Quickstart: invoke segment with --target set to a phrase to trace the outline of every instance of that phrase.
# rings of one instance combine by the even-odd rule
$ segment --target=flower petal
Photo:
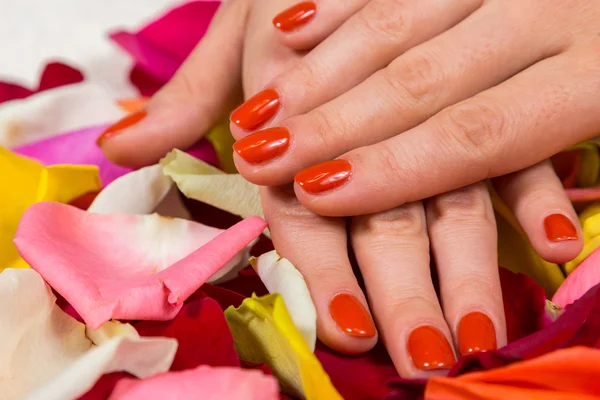
[[[5,400],[28,398],[32,400],[60,400],[79,397],[105,372],[124,370],[140,377],[148,377],[168,370],[176,350],[177,342],[171,339],[145,339],[117,337],[97,348],[85,335],[85,326],[70,317],[56,306],[54,295],[37,272],[26,269],[8,269],[0,274],[0,356],[0,392]]]
[[[277,382],[273,377],[268,376],[257,370],[244,370],[238,368],[200,366],[196,368],[180,372],[173,372],[160,375],[145,380],[123,379],[119,381],[109,400],[165,399],[176,400],[184,400],[192,398],[201,398],[205,400],[239,399],[252,400],[279,400],[279,392]]]
[[[314,351],[316,342],[316,323],[317,319],[316,310],[305,281],[302,275],[293,265],[289,260],[281,257],[274,250],[257,257],[251,264],[270,293],[279,293],[283,299],[290,316],[296,327],[308,345],[311,351]]]
[[[20,258],[13,243],[13,239],[23,212],[32,204],[42,201],[49,201],[68,202],[86,193],[99,190],[100,184],[97,168],[86,166],[56,165],[46,168],[34,160],[19,156],[0,146],[0,193],[6,194],[0,197],[0,219],[2,223],[0,227],[0,270],[9,267],[27,267]]]
[[[573,303],[582,296],[589,290],[600,283],[600,249],[596,249],[593,253],[586,258],[565,280],[552,299],[552,302],[563,308]],[[600,237],[595,238],[600,240]]]
[[[240,307],[236,309],[232,307],[228,308],[225,313],[234,338],[236,349],[241,360],[257,364],[267,364],[279,381],[283,392],[302,398],[313,399],[338,399],[342,398],[332,384],[328,376],[300,333],[296,328],[287,311],[282,297],[276,293],[259,298],[255,296],[245,299]]]
[[[161,217],[157,215],[108,215],[89,213],[70,206],[53,203],[39,203],[29,208],[24,214],[15,239],[15,243],[24,259],[58,292],[72,305],[91,328],[96,329],[111,318],[161,320],[172,319],[181,308],[184,301],[209,278],[229,263],[238,264],[246,246],[258,237],[267,224],[259,217],[246,219],[224,232],[191,221]]]
[[[600,203],[596,203],[589,206],[578,216],[582,227],[584,243],[584,248],[576,258],[570,261],[565,264],[565,269],[568,274],[571,274],[577,267],[581,263],[600,246]],[[590,287],[595,285],[594,283]]]
[[[181,191],[186,197],[197,200],[228,212],[245,218],[251,216],[264,216],[259,196],[258,186],[246,181],[240,174],[228,174],[178,150],[174,150],[160,161],[164,173],[173,179]]]
[[[82,83],[60,87],[39,93],[25,99],[8,102],[0,105],[0,145],[11,147],[15,147],[57,135],[58,133],[110,122],[121,118],[125,113],[111,97],[101,87],[91,83]]]

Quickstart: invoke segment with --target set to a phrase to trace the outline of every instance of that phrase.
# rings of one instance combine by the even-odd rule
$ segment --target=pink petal
[[[593,253],[588,256],[565,280],[561,285],[553,297],[552,302],[563,308],[573,303],[585,294],[589,290],[600,283],[600,249],[596,249]]]
[[[24,213],[14,241],[22,257],[59,293],[70,303],[92,329],[96,329],[111,318],[137,320],[166,320],[174,318],[186,299],[209,278],[260,235],[267,223],[259,217],[248,218],[224,232],[190,221],[164,218],[156,215],[108,215],[89,213],[67,205],[46,202],[34,204]]]
[[[62,164],[89,165],[95,165],[99,167],[100,176],[104,187],[117,178],[131,171],[131,169],[114,164],[106,158],[96,143],[97,138],[108,126],[102,125],[74,131],[51,137],[47,139],[17,147],[14,151],[19,154],[36,159],[45,165]],[[187,151],[192,155],[214,165],[218,165],[218,159],[212,145],[207,140],[203,139]]]
[[[192,370],[162,374],[145,380],[123,379],[119,381],[109,400],[136,400],[140,399],[149,400],[162,400],[166,399],[173,400],[185,400],[194,398],[206,400],[240,399],[249,400],[270,400],[279,398],[279,391],[277,382],[272,376],[267,376],[256,370],[245,370],[237,368],[200,366]]]
[[[220,1],[195,1],[174,9],[159,19],[155,21],[136,33],[121,31],[111,34],[111,38],[134,58],[138,65],[151,75],[165,82],[170,79],[183,61],[206,32],[213,16],[220,5]]]

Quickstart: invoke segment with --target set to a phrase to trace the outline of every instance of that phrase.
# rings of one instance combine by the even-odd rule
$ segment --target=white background
[[[13,81],[31,88],[37,85],[39,75],[45,63],[52,60],[62,61],[81,70],[86,75],[86,79],[99,83],[115,96],[126,96],[134,93],[128,82],[127,75],[131,60],[106,38],[107,32],[125,28],[129,30],[136,30],[174,6],[185,3],[185,0],[0,0],[0,79]]]

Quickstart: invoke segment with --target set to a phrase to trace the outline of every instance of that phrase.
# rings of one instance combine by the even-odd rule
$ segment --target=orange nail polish
[[[308,23],[316,15],[316,3],[308,1],[310,2],[305,2],[299,3],[287,9],[279,14],[273,19],[273,23],[276,28],[283,32],[290,32]]]
[[[444,335],[436,328],[429,326],[421,326],[412,331],[408,339],[407,346],[409,354],[415,367],[422,370],[445,369],[449,369],[455,364],[456,360],[452,348]]]
[[[545,218],[544,223],[545,232],[548,240],[555,242],[578,239],[578,234],[577,230],[571,221],[565,216],[561,214],[552,214]]]
[[[264,124],[276,114],[280,105],[279,95],[274,89],[267,89],[257,94],[249,99],[239,107],[232,113],[230,118],[231,122],[235,124],[244,130],[249,131],[255,130]]]
[[[376,333],[374,325],[370,316],[365,308],[354,296],[344,293],[335,295],[330,304],[330,313],[332,318],[343,332],[351,336],[360,337],[373,337]]]
[[[290,140],[290,132],[285,128],[279,127],[275,127],[256,132],[241,139],[233,144],[233,148],[235,152],[247,162],[251,164],[260,164],[282,155],[288,148]]]
[[[295,181],[302,189],[311,194],[315,194],[334,189],[344,184],[351,176],[352,170],[351,165],[347,160],[341,159],[329,161],[310,167],[299,172],[295,177]]]
[[[147,111],[141,110],[126,116],[122,119],[117,122],[104,131],[97,139],[97,144],[101,145],[103,141],[118,134],[123,130],[127,128],[136,124],[147,116]]]
[[[481,351],[488,351],[497,349],[496,334],[494,325],[488,316],[480,312],[472,312],[462,317],[458,327],[458,341],[460,354],[463,355]]]

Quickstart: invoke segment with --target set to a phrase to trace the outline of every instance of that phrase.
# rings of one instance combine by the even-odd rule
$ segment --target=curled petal
[[[184,301],[206,281],[229,263],[237,264],[234,259],[244,255],[246,246],[258,237],[267,224],[259,217],[246,219],[226,231],[205,226],[191,221],[161,217],[157,215],[108,215],[89,213],[70,206],[50,202],[35,204],[25,212],[15,238],[15,243],[24,259],[58,292],[70,303],[92,329],[96,329],[110,319],[137,319],[164,320],[173,318],[181,308]]]
[[[181,191],[186,197],[197,200],[241,217],[257,216],[264,217],[259,196],[258,186],[246,181],[240,174],[228,174],[178,150],[174,150],[160,161],[164,173],[173,179]]]
[[[570,274],[589,256],[600,246],[600,203],[596,203],[589,206],[578,216],[582,227],[584,243],[584,248],[576,258],[570,261],[565,264],[565,269],[568,274]],[[598,190],[600,196],[600,189],[589,189],[592,190]]]
[[[4,148],[0,147],[0,191],[0,200],[0,240],[0,270],[9,267],[28,267],[19,256],[13,243],[13,239],[22,215],[28,207],[35,203],[43,201],[54,201],[67,203],[86,193],[100,190],[100,184],[97,168],[86,166],[60,165],[45,167],[36,161],[25,157],[19,156]]]
[[[596,249],[569,275],[553,297],[552,302],[563,308],[573,303],[585,294],[589,290],[600,283],[600,249]],[[595,237],[597,243],[600,237]]]
[[[259,298],[255,296],[245,299],[239,308],[229,307],[225,312],[226,317],[233,335],[236,349],[241,360],[257,364],[267,364],[279,381],[283,392],[297,397],[311,399],[329,399],[333,400],[342,398],[332,384],[319,361],[313,353],[291,319],[282,297],[277,294],[270,294]]]
[[[200,366],[196,368],[180,372],[172,372],[156,376],[145,380],[123,379],[119,381],[109,400],[165,399],[176,400],[186,400],[192,398],[201,398],[205,400],[240,399],[251,400],[279,400],[279,392],[277,382],[273,377],[265,375],[259,370],[247,370],[229,367],[218,367]]]
[[[116,371],[126,371],[138,377],[147,377],[167,371],[174,357],[177,346],[176,340],[159,338],[151,339],[140,339],[135,337],[117,336],[97,347],[86,336],[85,326],[63,312],[55,303],[56,298],[38,273],[29,269],[8,269],[0,274],[0,392],[5,400],[19,400],[25,398],[33,400],[59,400],[75,398],[83,394],[105,373]]]
[[[270,293],[279,293],[283,299],[290,316],[296,327],[304,338],[310,349],[314,352],[316,341],[316,322],[317,318],[315,306],[311,298],[309,290],[303,277],[290,261],[279,256],[275,250],[262,255],[255,260],[251,260],[251,264]]]

